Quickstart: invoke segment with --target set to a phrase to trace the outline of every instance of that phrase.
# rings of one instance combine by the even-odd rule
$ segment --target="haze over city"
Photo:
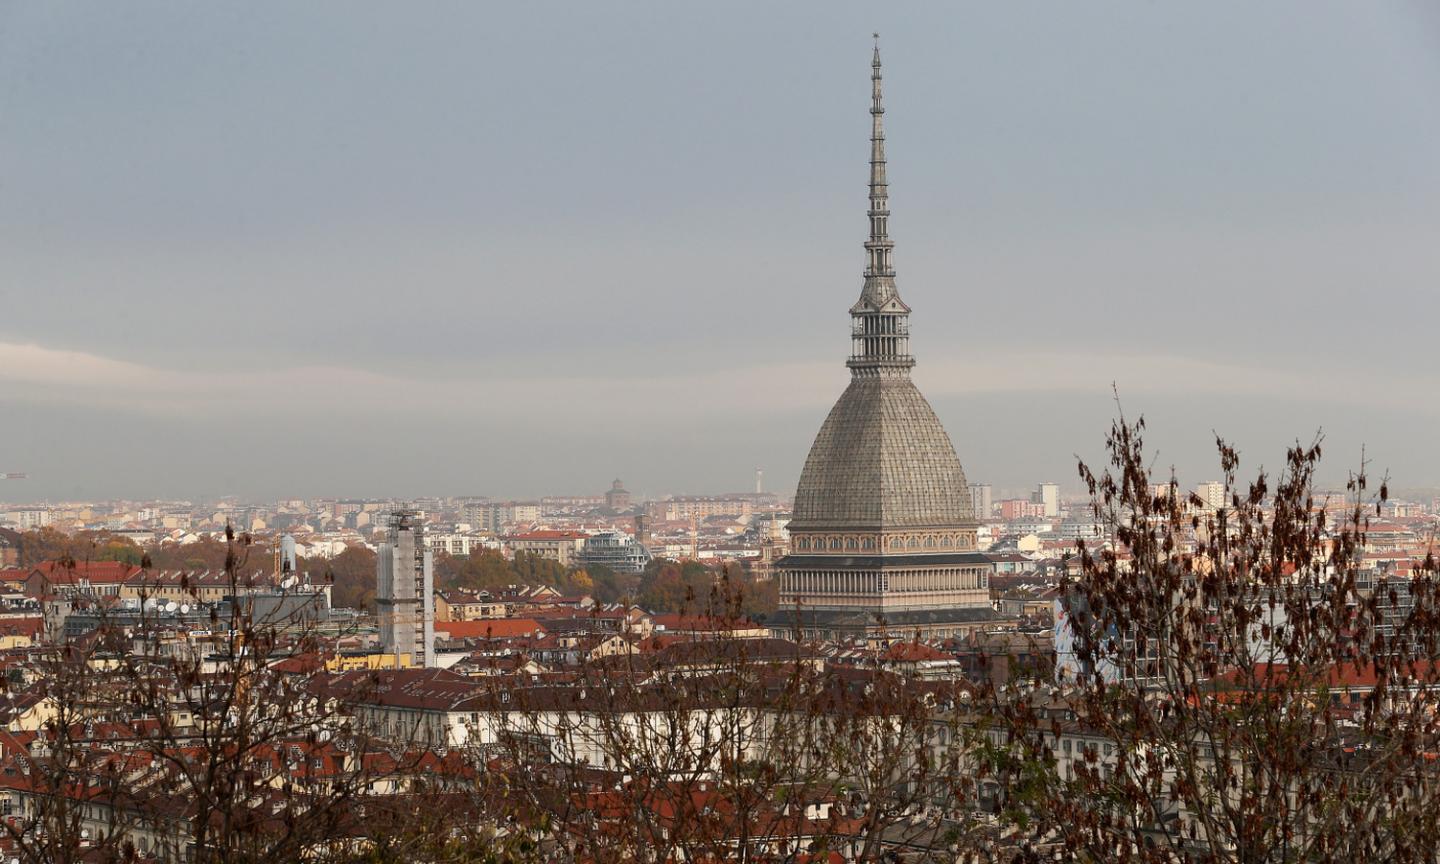
[[[1128,415],[1146,415],[1158,457],[1192,484],[1215,476],[1212,429],[1237,441],[1249,465],[1278,463],[1284,445],[1324,428],[1331,479],[1367,456],[1405,486],[1440,486],[1440,459],[1424,430],[1436,421],[1433,336],[1440,262],[1440,16],[1430,4],[968,5],[938,10],[870,4],[577,5],[381,4],[104,5],[0,3],[0,470],[29,473],[0,496],[26,500],[119,496],[534,495],[602,489],[618,474],[639,494],[745,490],[761,465],[769,488],[790,494],[815,431],[845,381],[846,315],[864,264],[866,52],[873,29],[885,39],[896,273],[914,318],[915,378],[951,435],[972,481],[1020,489],[1049,478],[1074,489],[1074,455],[1098,459],[1118,387]]]
[[[0,861],[16,864],[729,864],[1330,864],[1435,864],[1440,841],[1440,490],[1435,324],[1440,318],[1440,6],[1338,2],[1029,4],[340,2],[0,2]]]

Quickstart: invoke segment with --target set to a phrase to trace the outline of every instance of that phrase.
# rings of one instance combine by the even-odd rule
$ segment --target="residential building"
[[[971,496],[972,512],[977,520],[984,520],[992,518],[993,512],[993,490],[991,484],[970,484],[969,488]]]
[[[512,554],[523,552],[554,560],[566,567],[570,566],[576,554],[584,544],[587,535],[581,532],[554,530],[539,530],[510,536],[505,539],[505,544]]]
[[[1041,509],[1038,515],[1048,518],[1053,518],[1058,516],[1060,512],[1059,488],[1057,484],[1051,483],[1041,483],[1032,495],[1031,502],[1038,505]]]
[[[714,516],[728,516],[741,517],[751,515],[754,511],[754,502],[751,497],[727,496],[687,496],[675,497],[650,504],[649,515],[654,519],[660,521],[675,521],[704,520]]]
[[[1196,486],[1196,495],[1200,500],[1204,508],[1208,510],[1217,510],[1227,505],[1225,483],[1217,481],[1209,481]]]

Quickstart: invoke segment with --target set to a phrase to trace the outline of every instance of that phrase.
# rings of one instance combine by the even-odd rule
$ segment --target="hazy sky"
[[[0,499],[239,495],[243,496],[598,493],[617,475],[636,493],[743,490],[761,465],[772,488],[791,491],[816,429],[846,382],[847,310],[862,282],[871,30],[882,32],[898,285],[913,309],[915,376],[949,430],[971,479],[1014,489],[1049,479],[1074,489],[1074,456],[1098,457],[1118,386],[1128,413],[1147,415],[1158,460],[1195,482],[1215,475],[1211,429],[1235,439],[1250,463],[1277,464],[1284,444],[1326,429],[1333,477],[1367,453],[1403,485],[1440,485],[1437,323],[1440,319],[1440,12],[1429,2],[1111,3],[698,3],[0,2],[0,471],[28,471]]]

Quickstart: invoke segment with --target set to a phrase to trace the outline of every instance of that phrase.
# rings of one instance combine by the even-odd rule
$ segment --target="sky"
[[[1156,466],[1192,483],[1216,477],[1215,434],[1238,444],[1247,470],[1279,466],[1286,445],[1324,433],[1330,478],[1366,462],[1401,486],[1439,486],[1436,322],[1440,312],[1440,10],[1427,2],[997,3],[672,3],[88,2],[0,0],[0,470],[29,473],[0,490],[0,500],[599,493],[617,476],[640,495],[745,490],[763,466],[768,489],[790,493],[816,430],[847,382],[848,308],[860,291],[863,256],[871,31],[881,32],[897,284],[912,309],[915,379],[948,429],[971,481],[1017,491],[1046,480],[1076,491],[1076,458],[1097,461],[1116,410],[1146,418]]]

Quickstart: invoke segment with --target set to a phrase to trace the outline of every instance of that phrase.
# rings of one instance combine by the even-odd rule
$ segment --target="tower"
[[[380,544],[377,559],[377,605],[382,651],[396,657],[396,667],[403,665],[405,655],[409,655],[409,662],[416,667],[434,665],[434,595],[432,554],[424,542],[422,521],[415,510],[397,509],[391,513],[386,541]]]
[[[631,505],[631,493],[625,489],[622,481],[618,478],[613,481],[611,489],[605,493],[605,507],[613,512],[628,510]]]
[[[859,298],[851,307],[851,352],[846,362],[852,379],[819,430],[801,473],[790,530],[790,553],[779,562],[780,610],[771,628],[812,638],[958,636],[994,618],[989,596],[990,562],[977,551],[977,523],[965,474],[946,431],[911,379],[910,308],[900,297],[895,277],[887,181],[881,63],[877,38],[872,67],[868,234],[863,284]]]
[[[1059,503],[1059,488],[1056,483],[1040,483],[1031,497],[1032,503],[1041,505],[1044,518],[1053,518],[1059,515],[1060,510]]]
[[[971,484],[970,489],[973,515],[979,520],[986,520],[992,517],[993,505],[993,490],[991,484]]]

